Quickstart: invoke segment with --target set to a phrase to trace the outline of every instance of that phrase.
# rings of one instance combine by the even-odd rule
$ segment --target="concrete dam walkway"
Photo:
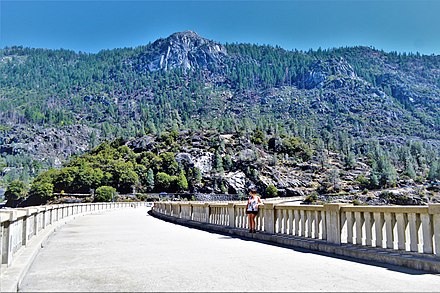
[[[140,207],[109,211],[99,214],[92,214],[74,219],[55,231],[38,254],[19,288],[19,292],[56,291],[108,292],[113,291],[240,291],[335,291],[339,292],[372,291],[414,292],[429,291],[438,291],[440,284],[440,275],[394,266],[354,261],[298,249],[286,248],[255,241],[193,229],[159,220],[147,214],[149,207]]]

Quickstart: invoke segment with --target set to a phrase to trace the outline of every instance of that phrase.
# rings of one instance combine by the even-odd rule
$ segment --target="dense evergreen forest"
[[[220,44],[204,39],[192,32],[178,33],[145,46],[102,51],[96,54],[90,54],[65,50],[53,50],[12,47],[0,50],[0,160],[2,186],[6,186],[15,179],[29,184],[43,171],[52,168],[75,168],[69,158],[93,149],[105,141],[113,141],[117,138],[127,141],[149,135],[161,137],[163,133],[190,131],[213,131],[219,134],[235,134],[241,137],[250,137],[258,131],[265,138],[292,137],[305,143],[310,150],[310,160],[324,160],[323,154],[338,153],[344,161],[359,161],[370,151],[372,143],[378,145],[377,158],[366,163],[378,174],[388,168],[395,178],[404,175],[420,183],[439,179],[440,117],[440,56],[431,55],[388,53],[368,47],[354,47],[312,51],[288,51],[278,47],[243,44]],[[123,192],[127,191],[116,183],[108,183]],[[378,186],[384,185],[379,178],[377,184],[373,176],[370,180]],[[171,171],[170,177],[180,175]],[[139,177],[143,172],[135,172]]]

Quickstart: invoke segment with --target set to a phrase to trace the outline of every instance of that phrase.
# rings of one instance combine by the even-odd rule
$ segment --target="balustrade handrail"
[[[75,216],[112,209],[136,206],[141,206],[146,205],[146,202],[112,202],[110,203],[82,203],[60,204],[44,206],[35,206],[23,208],[3,209],[0,210],[0,246],[1,264],[11,265],[14,256],[19,250],[28,245],[29,241],[40,233],[45,229],[51,227],[56,223]]]
[[[430,204],[426,206],[353,206],[352,204],[332,203],[321,205],[295,205],[287,203],[279,203],[266,201],[256,218],[258,230],[269,233],[289,235],[296,237],[309,238],[335,245],[349,244],[373,248],[381,248],[440,257],[440,204]],[[248,229],[248,220],[245,211],[246,202],[239,202],[156,202],[153,208],[154,212],[174,217],[235,228]]]

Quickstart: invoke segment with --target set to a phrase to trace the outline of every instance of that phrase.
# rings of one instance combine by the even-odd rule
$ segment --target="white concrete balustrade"
[[[372,248],[384,248],[440,256],[440,204],[431,204],[427,206],[354,206],[349,204],[295,205],[270,203],[266,202],[261,208],[256,220],[257,229],[264,232],[276,234],[284,234],[302,238],[319,240],[336,245],[347,244]],[[245,212],[246,202],[220,202],[213,203],[191,202],[157,202],[152,209],[156,212],[178,218],[236,228],[248,229],[248,221]]]
[[[9,209],[4,209],[0,210],[0,241],[1,263],[9,266],[12,262],[14,256],[21,248],[26,246],[31,239],[45,229],[55,223],[79,215],[92,213],[97,211],[120,208],[144,205],[147,203],[141,202],[118,202],[114,203],[98,203],[68,204],[43,206]]]

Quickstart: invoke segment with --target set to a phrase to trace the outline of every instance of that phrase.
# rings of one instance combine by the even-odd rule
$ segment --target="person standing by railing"
[[[249,194],[250,194],[246,208],[246,212],[248,216],[250,233],[254,233],[256,232],[255,225],[255,218],[258,213],[259,207],[262,203],[260,198],[257,194],[257,190],[255,186],[251,186],[249,189]]]

